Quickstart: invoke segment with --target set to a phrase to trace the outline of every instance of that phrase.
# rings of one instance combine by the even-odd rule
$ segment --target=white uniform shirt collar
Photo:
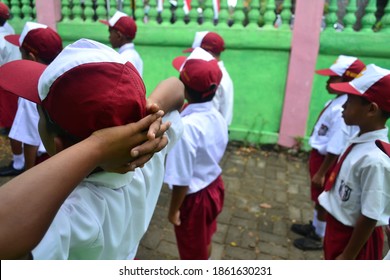
[[[213,108],[213,104],[212,101],[208,101],[210,102],[198,103],[192,103],[187,106],[181,113],[181,115],[182,117],[197,112],[209,111],[210,110]]]
[[[135,49],[134,43],[128,43],[124,45],[119,48],[118,52],[121,53],[127,50],[131,49]]]
[[[388,131],[388,127],[385,127],[385,128],[378,130],[373,131],[365,133],[359,136],[358,135],[352,138],[350,142],[353,143],[363,143],[377,140],[378,139],[387,141]]]
[[[134,172],[129,172],[125,174],[121,174],[109,172],[100,172],[92,174],[83,180],[85,182],[89,182],[93,184],[98,186],[105,187],[113,189],[117,189],[123,187],[127,185],[132,181],[134,174]]]

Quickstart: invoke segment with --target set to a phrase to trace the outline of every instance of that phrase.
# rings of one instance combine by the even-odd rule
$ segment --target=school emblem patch
[[[347,186],[343,180],[342,180],[339,187],[338,191],[341,199],[343,201],[347,201],[351,198],[350,197],[352,190],[348,185]]]

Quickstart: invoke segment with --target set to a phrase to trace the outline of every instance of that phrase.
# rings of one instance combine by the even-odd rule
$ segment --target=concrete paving
[[[307,168],[307,154],[293,156],[286,152],[265,151],[260,149],[245,147],[232,143],[228,147],[222,162],[223,176],[225,184],[225,202],[223,210],[218,219],[218,228],[213,240],[213,248],[212,259],[221,260],[280,260],[284,259],[303,260],[314,260],[323,259],[323,251],[302,251],[294,247],[292,241],[300,236],[290,231],[290,227],[293,222],[308,222],[312,216],[312,206],[309,196],[309,180]],[[137,257],[141,259],[179,259],[172,225],[167,221],[167,212],[170,199],[170,195],[168,187],[164,185],[151,224],[140,245]]]
[[[290,231],[290,227],[293,222],[308,222],[312,217],[312,204],[309,198],[309,178],[307,168],[307,153],[301,153],[298,157],[285,151],[275,151],[275,149],[261,149],[243,146],[239,143],[230,143],[221,164],[223,169],[223,177],[225,184],[225,202],[223,210],[218,219],[218,229],[213,238],[213,248],[212,259],[219,260],[318,260],[323,259],[323,251],[302,251],[294,247],[293,239],[301,237]],[[170,198],[170,193],[168,187],[164,185],[161,192],[155,212],[148,230],[141,241],[137,256],[138,259],[147,260],[170,260],[179,258],[172,224],[168,223],[167,214]],[[8,164],[11,158],[8,141],[5,137],[0,136],[0,166]],[[11,177],[0,177],[0,186]],[[385,249],[387,253],[388,248],[386,243]]]

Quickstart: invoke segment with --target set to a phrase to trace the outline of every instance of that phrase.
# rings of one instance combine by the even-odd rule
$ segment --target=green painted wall
[[[281,119],[288,66],[292,33],[286,24],[275,30],[272,25],[275,5],[272,1],[249,1],[252,7],[249,13],[250,24],[245,27],[241,24],[244,17],[243,1],[239,1],[233,18],[235,22],[231,28],[225,23],[229,17],[225,1],[221,1],[220,23],[216,26],[212,25],[212,14],[209,1],[205,13],[205,23],[201,26],[196,23],[197,15],[195,9],[190,12],[191,21],[187,26],[183,21],[182,5],[179,6],[176,12],[178,20],[175,24],[170,24],[169,1],[164,1],[163,24],[157,24],[155,6],[151,3],[150,21],[146,24],[142,22],[143,8],[138,6],[136,11],[138,30],[135,44],[144,61],[144,79],[148,93],[164,78],[179,75],[171,65],[172,58],[183,55],[181,51],[191,45],[196,31],[215,31],[222,35],[226,43],[226,51],[222,54],[222,58],[233,80],[235,89],[234,119],[231,128],[230,139],[254,143],[276,143]],[[384,28],[376,34],[371,31],[372,22],[365,20],[364,30],[357,32],[350,30],[337,32],[331,27],[335,21],[335,1],[331,1],[327,23],[328,27],[321,33],[319,54],[316,69],[329,67],[340,54],[357,56],[367,64],[372,63],[390,69],[390,17],[388,7],[383,22]],[[84,11],[77,6],[71,7],[71,1],[62,0],[64,18],[56,26],[66,45],[80,38],[90,38],[109,45],[107,26],[92,20],[93,12],[91,6]],[[333,97],[325,91],[326,78],[313,74],[313,86],[306,132],[303,148],[308,149],[307,140],[319,113],[327,100]],[[35,12],[19,0],[7,0],[8,3],[22,3],[11,6],[15,16],[10,22],[19,34],[26,20],[34,20]],[[282,15],[285,24],[290,17],[288,1],[284,1],[284,9]],[[96,12],[100,18],[104,18],[105,10],[102,5]],[[266,23],[262,29],[258,27],[257,22]],[[374,10],[371,3],[370,14],[372,19]],[[130,14],[130,9],[126,5],[125,12]],[[348,21],[354,20],[349,14]],[[110,9],[110,15],[116,10]],[[263,3],[260,9],[258,3]],[[105,1],[99,0],[100,5]],[[85,16],[85,21],[80,19]]]
[[[216,28],[210,24],[188,26],[183,23],[172,25],[168,23],[160,25],[151,22],[146,25],[141,22],[138,26],[137,36],[135,40],[136,47],[144,61],[144,79],[146,87],[149,93],[161,80],[171,76],[177,76],[178,72],[171,66],[171,62],[177,55],[183,55],[182,50],[191,46],[196,31],[213,30],[222,35],[226,44],[226,50],[221,56],[234,82],[235,96],[234,116],[230,136],[231,140],[239,140],[257,143],[276,143],[277,140],[287,74],[290,48],[291,32],[280,30],[262,30],[257,27],[238,28],[220,27]],[[85,37],[109,44],[107,27],[100,23],[62,23],[57,24],[58,30],[64,41],[65,45],[79,38]]]

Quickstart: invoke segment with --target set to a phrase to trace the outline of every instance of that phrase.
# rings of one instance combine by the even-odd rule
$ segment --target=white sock
[[[18,169],[16,170],[20,170],[24,168],[25,162],[24,155],[23,153],[18,155],[14,154],[13,155],[13,168]]]
[[[316,209],[314,209],[313,216],[312,224],[315,229],[317,226],[318,219],[317,217],[318,213]]]
[[[315,228],[315,230],[316,234],[322,238],[324,237],[325,233],[326,226],[326,222],[325,221],[321,221],[317,220],[317,224]]]

